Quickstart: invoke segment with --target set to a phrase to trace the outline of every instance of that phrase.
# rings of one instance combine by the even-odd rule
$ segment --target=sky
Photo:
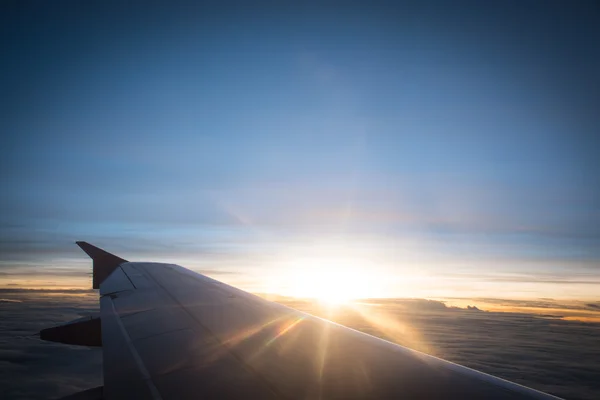
[[[0,5],[1,87],[0,158],[0,288],[89,287],[91,264],[73,243],[83,239],[127,259],[174,262],[250,291],[295,296],[321,296],[329,290],[341,297],[472,298],[598,300],[600,296],[600,7],[587,1],[420,2],[259,3],[230,2],[166,5],[130,2],[11,2]]]

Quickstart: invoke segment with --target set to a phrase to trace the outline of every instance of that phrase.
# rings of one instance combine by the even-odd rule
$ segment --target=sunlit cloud
[[[379,307],[375,304],[369,305],[354,303],[349,306],[370,325],[376,330],[378,336],[384,337],[391,341],[401,344],[405,346],[431,354],[435,352],[427,341],[423,337],[419,331],[406,320],[401,320],[397,314],[389,313],[383,307]]]

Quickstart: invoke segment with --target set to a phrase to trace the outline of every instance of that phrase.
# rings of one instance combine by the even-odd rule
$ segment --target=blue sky
[[[289,293],[298,270],[318,276],[319,270],[346,271],[373,278],[371,295],[430,297],[460,294],[525,297],[594,297],[600,287],[600,117],[600,85],[599,10],[592,2],[541,2],[489,4],[403,3],[285,6],[149,6],[47,4],[3,5],[2,119],[0,145],[4,150],[1,163],[0,268],[5,285],[39,285],[31,276],[60,285],[60,279],[79,277],[89,266],[71,245],[74,240],[89,240],[132,259],[162,259],[181,263],[251,290]]]

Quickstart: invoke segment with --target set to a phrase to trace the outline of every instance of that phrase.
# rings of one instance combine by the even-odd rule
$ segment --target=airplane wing
[[[101,395],[106,399],[257,399],[492,399],[556,399],[556,397],[395,344],[261,298],[173,264],[127,261],[84,242],[76,242],[93,260],[94,288],[100,288],[100,315],[42,331],[42,339],[90,346],[102,346],[104,386]]]

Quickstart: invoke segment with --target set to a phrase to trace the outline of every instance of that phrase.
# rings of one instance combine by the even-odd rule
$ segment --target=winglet
[[[93,261],[93,289],[98,289],[101,283],[121,264],[128,261],[121,258],[83,241],[77,241],[76,243]]]

